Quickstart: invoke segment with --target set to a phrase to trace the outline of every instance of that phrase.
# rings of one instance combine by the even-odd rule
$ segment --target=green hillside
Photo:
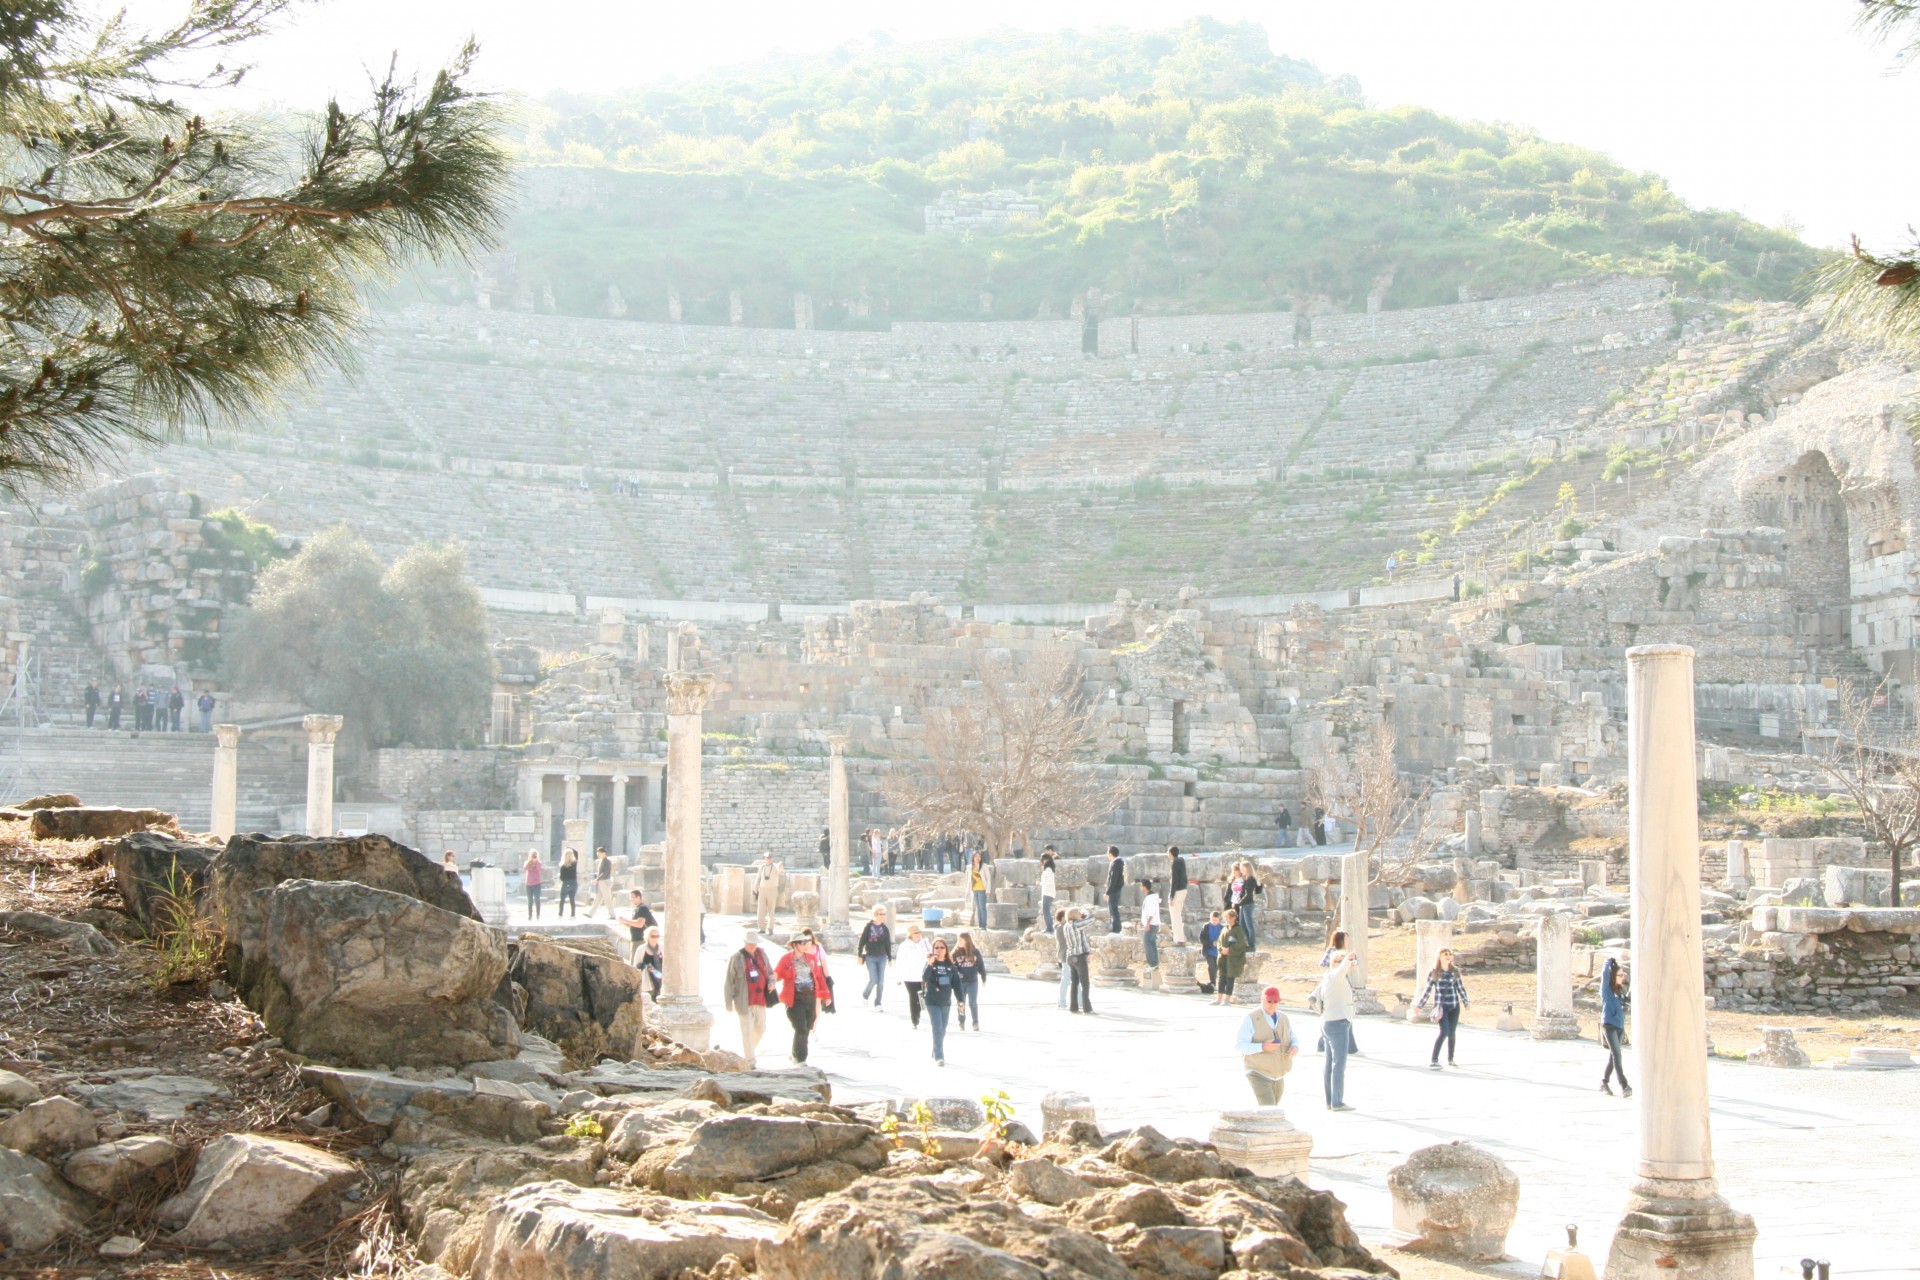
[[[1626,171],[1600,154],[1503,126],[1454,120],[1419,108],[1371,109],[1356,84],[1271,52],[1259,27],[1198,21],[1168,32],[998,33],[973,40],[851,48],[617,94],[556,96],[530,110],[518,139],[532,190],[590,191],[589,199],[532,199],[511,227],[507,304],[576,314],[603,315],[613,285],[637,319],[665,319],[669,290],[678,291],[686,321],[725,323],[730,291],[743,294],[749,324],[792,324],[792,294],[810,294],[820,327],[882,326],[892,320],[1061,315],[1090,287],[1103,291],[1103,314],[1359,307],[1390,271],[1389,309],[1456,300],[1462,286],[1493,295],[1606,271],[1659,273],[1706,297],[1785,297],[1818,255],[1791,235],[1724,212],[1690,208],[1656,176]],[[928,234],[922,208],[943,192],[1015,191],[1041,212],[999,230]]]

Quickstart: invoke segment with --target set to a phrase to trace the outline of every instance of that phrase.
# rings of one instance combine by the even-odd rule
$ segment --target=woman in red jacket
[[[832,1005],[832,993],[823,956],[811,931],[806,929],[793,937],[787,952],[776,965],[774,973],[779,985],[779,995],[793,1029],[792,1058],[796,1064],[807,1062],[809,1034],[815,1022],[818,1010]]]

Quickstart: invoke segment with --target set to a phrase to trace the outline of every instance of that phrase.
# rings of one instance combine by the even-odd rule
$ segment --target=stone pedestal
[[[1630,871],[1635,962],[1632,972],[1634,1036],[1639,1055],[1639,1158],[1626,1212],[1615,1235],[1605,1270],[1607,1280],[1753,1280],[1755,1227],[1750,1217],[1732,1210],[1718,1192],[1711,1144],[1703,973],[1692,649],[1682,646],[1653,645],[1628,650],[1628,740]]]
[[[1468,859],[1475,859],[1482,855],[1482,817],[1477,807],[1469,807],[1464,814],[1464,851]]]
[[[1810,1066],[1810,1058],[1798,1045],[1791,1027],[1759,1027],[1762,1040],[1762,1048],[1747,1057],[1748,1064],[1790,1068],[1802,1068]]]
[[[791,894],[791,903],[796,919],[796,931],[808,929],[818,929],[820,924],[819,913],[819,893],[811,891],[801,890]]]
[[[563,834],[564,846],[572,848],[579,854],[583,862],[590,861],[593,855],[593,850],[590,846],[591,838],[591,818],[568,818],[563,823]]]
[[[826,940],[830,951],[843,952],[851,949],[855,937],[850,925],[851,867],[848,784],[844,751],[849,738],[843,734],[831,734],[828,738],[830,753],[828,777],[828,819],[831,859],[826,888],[827,927]]]
[[[656,1028],[694,1050],[705,1051],[709,1046],[713,1016],[700,1001],[699,976],[701,897],[701,787],[703,711],[711,696],[713,681],[711,675],[676,672],[668,676],[667,804],[663,944],[665,962],[661,995],[652,1015]]]
[[[489,866],[476,869],[470,873],[469,894],[481,918],[486,924],[498,928],[505,928],[508,922],[505,873],[503,869]]]
[[[1729,893],[1741,894],[1751,886],[1747,849],[1743,840],[1728,840],[1726,844],[1726,888]]]
[[[1086,1095],[1073,1092],[1058,1091],[1046,1094],[1042,1099],[1043,1139],[1063,1125],[1075,1121],[1081,1121],[1098,1127],[1094,1104]]]
[[[1363,851],[1357,851],[1340,857],[1340,927],[1347,933],[1348,949],[1355,959],[1348,978],[1354,994],[1355,1013],[1363,1015],[1379,1015],[1386,1011],[1369,983],[1367,966],[1370,881],[1369,855]]]
[[[1536,1009],[1531,1035],[1536,1040],[1577,1039],[1579,1031],[1573,998],[1571,948],[1571,915],[1564,912],[1556,912],[1539,918],[1536,935]]]
[[[213,726],[216,739],[212,780],[211,835],[227,839],[235,834],[237,823],[237,748],[240,732],[239,725],[221,724]]]
[[[1047,955],[1037,963],[1027,976],[1033,980],[1056,982],[1059,980],[1061,969],[1057,959],[1051,955]]]
[[[751,898],[748,885],[748,868],[740,865],[728,865],[718,868],[719,884],[716,897],[716,909],[719,914],[730,915],[743,915],[748,913]]]
[[[1191,995],[1199,993],[1200,987],[1195,977],[1195,966],[1200,954],[1198,948],[1190,945],[1163,945],[1160,949],[1162,989],[1171,994]]]
[[[343,724],[343,716],[310,714],[304,717],[303,724],[309,736],[306,818],[306,834],[310,836],[330,836],[334,834],[333,811],[334,756],[335,740]]]
[[[1469,1260],[1498,1260],[1504,1257],[1506,1237],[1517,1211],[1521,1181],[1505,1164],[1486,1151],[1463,1141],[1421,1148],[1389,1173],[1387,1181],[1392,1200],[1393,1225],[1401,1248],[1429,1255]]]
[[[1091,986],[1109,988],[1133,988],[1140,985],[1132,965],[1141,958],[1138,942],[1124,935],[1105,935],[1094,940],[1089,961],[1090,970],[1089,977]]]
[[[1896,1070],[1913,1068],[1915,1064],[1909,1050],[1902,1046],[1856,1046],[1850,1050],[1848,1060],[1842,1065],[1845,1069],[1860,1070]]]
[[[1604,860],[1580,860],[1578,864],[1583,891],[1605,891],[1608,886],[1607,865]]]
[[[1294,1127],[1286,1118],[1282,1109],[1277,1107],[1223,1112],[1209,1134],[1209,1140],[1217,1149],[1222,1158],[1262,1176],[1306,1178],[1313,1139],[1309,1134]]]

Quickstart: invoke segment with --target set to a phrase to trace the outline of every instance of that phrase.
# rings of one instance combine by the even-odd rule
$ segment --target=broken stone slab
[[[875,1131],[866,1125],[794,1117],[728,1114],[716,1116],[697,1125],[663,1172],[662,1189],[670,1194],[690,1196],[725,1190],[740,1182],[757,1180],[834,1157],[875,1140]]]
[[[359,1123],[382,1126],[390,1125],[399,1111],[422,1093],[437,1093],[458,1097],[471,1096],[475,1090],[475,1081],[452,1076],[418,1079],[376,1070],[307,1065],[301,1068],[301,1081],[315,1087],[332,1102],[341,1107]]]
[[[184,1120],[195,1107],[229,1096],[225,1086],[196,1077],[157,1074],[148,1076],[122,1078],[105,1085],[71,1084],[68,1089],[93,1109],[118,1112],[126,1116],[157,1122]]]
[[[69,1098],[57,1096],[31,1103],[0,1124],[0,1145],[37,1158],[57,1156],[94,1144],[97,1140],[97,1124],[90,1110]]]
[[[625,1056],[642,1049],[642,973],[614,956],[531,934],[523,934],[510,948],[508,975],[526,994],[519,1022],[551,1040],[570,1041],[591,1030],[604,1033],[613,1053]]]
[[[1850,1050],[1848,1059],[1840,1068],[1855,1070],[1894,1070],[1912,1068],[1915,1064],[1909,1050],[1901,1046],[1855,1046]]]
[[[48,808],[73,808],[82,807],[82,801],[78,796],[70,793],[47,793],[8,804],[6,808],[25,813]]]
[[[1775,910],[1775,921],[1777,930],[1784,933],[1821,934],[1840,932],[1847,928],[1851,912],[1845,909],[1783,905]]]
[[[606,1097],[621,1094],[675,1094],[701,1078],[715,1082],[735,1104],[784,1100],[830,1103],[832,1089],[825,1073],[816,1068],[803,1066],[780,1070],[716,1073],[697,1068],[668,1066],[654,1067],[631,1063],[602,1062],[591,1070],[567,1075],[568,1082]]]
[[[256,958],[247,965],[243,996],[291,1051],[333,1064],[359,1067],[460,1065],[509,1057],[518,1051],[518,1034],[510,1015],[491,999],[507,969],[506,947],[496,932],[471,919],[402,894],[348,882],[290,880],[259,895],[264,911]]]
[[[94,1196],[111,1201],[125,1200],[132,1192],[155,1182],[173,1166],[183,1150],[169,1139],[158,1135],[139,1135],[122,1138],[75,1152],[65,1160],[61,1170],[69,1182]]]
[[[248,1133],[229,1133],[216,1138],[200,1151],[189,1187],[160,1206],[156,1215],[163,1224],[176,1229],[175,1242],[197,1248],[236,1248],[258,1252],[303,1243],[332,1228],[340,1219],[347,1191],[361,1181],[361,1171],[345,1159],[300,1143]]]
[[[1866,933],[1875,932],[1886,932],[1920,936],[1920,908],[1879,908],[1852,910],[1845,926],[1849,931]]]
[[[1043,1136],[1050,1136],[1063,1125],[1076,1121],[1082,1121],[1097,1128],[1097,1117],[1094,1104],[1085,1094],[1067,1091],[1055,1091],[1045,1095],[1042,1100]]]
[[[1394,1230],[1403,1237],[1401,1247],[1410,1251],[1469,1260],[1497,1259],[1505,1256],[1505,1240],[1518,1207],[1520,1179],[1502,1162],[1484,1150],[1469,1143],[1457,1141],[1418,1149],[1401,1165],[1390,1171],[1387,1181],[1392,1198]]]
[[[706,1100],[685,1099],[653,1104],[620,1113],[606,1139],[607,1151],[626,1159],[633,1159],[660,1140],[683,1140],[700,1124],[724,1112],[719,1105]]]
[[[472,1280],[599,1280],[612,1275],[628,1280],[656,1280],[715,1267],[724,1256],[751,1257],[760,1246],[777,1238],[784,1227],[779,1220],[747,1206],[720,1202],[683,1202],[642,1193],[580,1187],[564,1182],[548,1182],[518,1188],[496,1202],[486,1213],[472,1265]]]
[[[41,1093],[38,1087],[24,1077],[8,1070],[0,1070],[0,1106],[9,1107],[23,1107],[40,1099]]]
[[[7,1147],[0,1147],[0,1242],[9,1252],[38,1253],[63,1238],[84,1228],[92,1208],[81,1195],[67,1186],[48,1164]]]
[[[1049,1159],[1041,1157],[1033,1157],[1014,1161],[1008,1171],[1008,1179],[1016,1193],[1027,1199],[1053,1206],[1060,1206],[1093,1194],[1096,1190],[1095,1186]]]
[[[79,955],[109,955],[115,951],[116,945],[93,925],[30,911],[0,911],[0,934],[10,930],[48,938],[64,943],[69,952]]]
[[[47,807],[34,810],[31,822],[31,833],[34,839],[94,840],[111,839],[142,830],[159,829],[179,834],[176,815],[158,809],[105,807]]]

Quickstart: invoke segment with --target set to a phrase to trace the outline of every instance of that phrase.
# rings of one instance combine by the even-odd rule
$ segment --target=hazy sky
[[[724,0],[666,5],[644,0],[315,0],[259,49],[252,93],[301,106],[358,86],[362,66],[382,65],[396,48],[405,64],[436,64],[469,33],[483,43],[482,79],[490,86],[528,92],[625,87],[752,59],[771,51],[816,52],[881,29],[902,40],[975,34],[1002,25],[1034,30],[1107,26],[1168,27],[1196,14],[1263,23],[1277,52],[1312,61],[1331,74],[1352,73],[1375,105],[1420,104],[1459,116],[1526,124],[1547,137],[1604,150],[1629,167],[1661,172],[1679,194],[1696,205],[1731,207],[1769,225],[1792,219],[1815,242],[1841,246],[1853,231],[1883,246],[1920,220],[1920,173],[1907,163],[1920,110],[1920,70],[1893,75],[1891,52],[1852,28],[1855,0],[1414,0],[1320,0],[1317,4],[1170,0],[978,0],[943,6],[872,0]],[[131,0],[136,17],[178,13],[179,0]]]

